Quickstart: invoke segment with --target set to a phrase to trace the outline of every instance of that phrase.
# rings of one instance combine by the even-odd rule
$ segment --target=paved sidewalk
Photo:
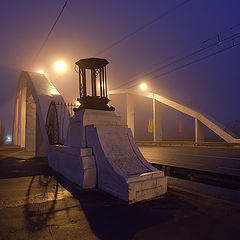
[[[239,223],[240,221],[240,208],[233,205],[215,200],[197,196],[189,193],[179,192],[175,192],[170,189],[167,195],[151,201],[142,202],[129,205],[99,190],[95,190],[81,191],[59,176],[53,175],[55,179],[51,177],[52,174],[47,165],[45,159],[38,159],[30,158],[28,154],[23,152],[8,156],[5,160],[0,148],[0,168],[6,167],[5,177],[0,180],[0,239],[9,240],[14,239],[84,239],[111,239],[115,240],[120,239],[149,239],[203,240],[214,239],[218,240],[227,239],[237,239],[240,233]],[[27,171],[20,167],[17,172],[13,171],[22,162],[28,158],[30,162]],[[6,162],[2,165],[1,160],[17,162],[10,169]],[[40,174],[36,174],[36,169],[35,162],[37,166],[42,166]],[[12,175],[17,174],[22,177],[16,177]],[[0,173],[4,173],[3,168]]]

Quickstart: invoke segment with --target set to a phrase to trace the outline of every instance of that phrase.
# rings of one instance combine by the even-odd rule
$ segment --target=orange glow
[[[57,89],[53,88],[50,90],[50,93],[53,95],[60,95],[60,94]]]
[[[142,83],[141,85],[140,83],[140,89],[143,91],[147,90],[147,88],[148,88],[146,83]]]
[[[75,101],[75,106],[78,107],[81,105],[79,101]]]
[[[44,74],[44,71],[42,70],[38,70],[37,73],[42,74]]]
[[[55,63],[55,68],[56,72],[60,73],[65,72],[67,68],[66,64],[62,61],[59,61]]]

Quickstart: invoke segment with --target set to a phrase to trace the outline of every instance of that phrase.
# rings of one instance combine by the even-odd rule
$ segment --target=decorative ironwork
[[[83,109],[94,109],[101,110],[114,111],[115,109],[113,106],[109,107],[108,104],[110,100],[108,98],[107,93],[106,70],[106,66],[109,62],[105,59],[95,58],[90,58],[86,59],[82,59],[75,63],[79,68],[79,90],[80,98],[77,98],[81,105],[77,108],[72,109],[76,111]],[[87,77],[86,72],[90,70],[90,88],[87,92]],[[88,96],[87,94],[88,91]]]
[[[50,145],[58,144],[62,144],[59,141],[59,127],[58,114],[55,102],[53,100],[50,104],[47,115],[45,127],[46,129]]]

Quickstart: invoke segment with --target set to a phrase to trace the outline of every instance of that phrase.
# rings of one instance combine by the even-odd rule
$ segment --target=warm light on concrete
[[[67,68],[66,64],[62,61],[59,61],[55,63],[55,71],[59,73],[65,72]]]
[[[75,106],[78,107],[81,105],[79,101],[75,101]]]
[[[60,95],[60,94],[57,89],[53,88],[50,90],[50,91],[52,95]]]
[[[143,83],[141,84],[140,85],[140,89],[143,91],[147,90],[147,84]]]
[[[38,70],[37,73],[42,74],[44,74],[44,71],[42,70]]]

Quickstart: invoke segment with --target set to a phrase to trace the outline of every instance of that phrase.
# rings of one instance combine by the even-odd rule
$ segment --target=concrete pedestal
[[[55,171],[61,174],[68,179],[79,186],[84,189],[92,188],[96,188],[96,168],[95,159],[92,153],[92,149],[88,148],[78,148],[66,146],[60,146],[50,145],[48,151],[48,161],[51,168]]]
[[[103,190],[113,195],[130,203],[150,199],[166,193],[167,189],[167,180],[163,172],[158,170],[152,166],[145,160],[134,141],[130,128],[120,126],[110,127],[112,126],[107,127],[90,125],[86,127],[86,137],[87,145],[92,148],[95,156],[98,174],[98,187]]]
[[[120,117],[113,112],[86,109],[79,111],[71,118],[67,140],[68,147],[50,146],[48,155],[53,169],[62,174],[70,180],[76,183],[83,188],[91,188],[96,186],[101,189],[113,195],[130,203],[153,198],[166,193],[167,189],[167,180],[163,172],[156,169],[145,160],[138,148],[135,142],[130,129],[126,125],[122,125]],[[92,155],[85,156],[80,153],[86,149],[92,149]]]

